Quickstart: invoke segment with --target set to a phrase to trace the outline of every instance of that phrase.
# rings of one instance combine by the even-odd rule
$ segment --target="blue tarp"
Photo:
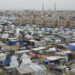
[[[69,45],[66,47],[69,48],[71,50],[75,50],[75,46]]]
[[[0,61],[0,66],[4,64],[2,63],[4,62]]]
[[[27,47],[29,45],[25,44],[22,44],[19,46],[23,47]]]
[[[51,61],[49,59],[45,59],[44,61],[43,59],[43,63],[47,63]]]
[[[7,59],[4,61],[0,61],[0,65],[3,65],[1,66],[5,65],[9,65],[11,61],[11,59]]]
[[[13,41],[8,41],[8,45],[17,45],[15,44],[20,41],[17,40]]]
[[[10,55],[9,53],[4,61],[0,61],[0,66],[9,65],[11,61],[12,53],[10,53]]]
[[[71,29],[69,28],[64,29],[67,31],[71,31]]]
[[[52,30],[42,30],[39,32],[52,32]]]
[[[11,61],[11,59],[6,59],[4,62],[5,65],[9,65]]]

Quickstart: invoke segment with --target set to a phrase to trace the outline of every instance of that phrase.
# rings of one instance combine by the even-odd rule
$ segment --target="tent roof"
[[[47,63],[51,61],[49,59],[45,59],[44,61],[43,59],[43,63]]]
[[[66,47],[69,48],[71,50],[75,50],[75,46],[69,45]]]
[[[30,67],[26,66],[24,67],[18,67],[17,70],[20,74],[23,74],[32,73],[33,71]]]

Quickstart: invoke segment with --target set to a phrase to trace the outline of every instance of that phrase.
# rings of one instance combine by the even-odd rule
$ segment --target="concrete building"
[[[70,19],[70,26],[73,26],[74,28],[75,24],[75,16],[72,16]]]
[[[1,14],[4,15],[10,15],[8,16],[13,15],[16,17],[16,18],[14,22],[16,24],[32,24],[43,25],[54,26],[52,27],[59,26],[75,26],[75,16],[74,18],[75,14],[75,11],[56,11],[56,6],[55,4],[54,11],[50,11],[52,10],[48,11],[44,10],[44,3],[43,6],[42,11],[35,11],[37,10],[32,11],[30,10],[31,11],[27,10],[23,11],[25,10],[21,11],[17,11],[19,10],[13,11],[3,11],[5,12],[1,11],[3,12],[0,11]]]
[[[43,16],[41,17],[36,17],[35,22],[36,25],[45,25],[46,24],[45,21],[45,17]]]

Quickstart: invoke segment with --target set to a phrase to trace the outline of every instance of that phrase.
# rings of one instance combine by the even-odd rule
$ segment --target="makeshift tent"
[[[14,67],[18,67],[19,65],[17,58],[19,57],[13,55],[11,58],[10,66]]]
[[[10,40],[12,41],[8,41],[8,45],[16,45],[17,42],[19,42],[19,40]]]
[[[26,67],[18,67],[17,70],[19,73],[18,75],[28,74],[33,72],[33,70],[28,66],[24,66]]]
[[[22,60],[23,59],[31,58],[26,54],[24,53],[21,57],[20,59]]]
[[[0,53],[0,61],[4,61],[6,58],[6,54],[2,53]]]
[[[75,43],[70,43],[69,45],[75,46]]]
[[[71,29],[69,28],[64,29],[67,31],[71,31]]]
[[[69,45],[65,47],[68,48],[71,50],[75,50],[75,46]]]
[[[40,32],[51,32],[52,34],[52,30],[40,30]]]
[[[23,50],[21,51],[15,51],[15,54],[27,53],[31,52],[29,51],[31,50]]]
[[[45,50],[47,48],[45,47],[40,47],[31,49],[33,51],[38,51]]]
[[[7,39],[9,36],[9,34],[5,33],[6,34],[2,34],[1,38],[3,39]]]
[[[56,52],[55,55],[60,55],[58,56],[62,55],[65,56],[65,55],[73,53],[70,51],[64,51],[62,52]]]
[[[40,46],[40,42],[39,41],[35,41],[35,45],[34,43],[35,47],[39,47]]]
[[[21,61],[20,67],[22,67],[31,63],[33,62],[31,61],[29,56],[28,55],[24,53],[21,57],[22,63]]]
[[[31,75],[46,75],[46,69],[42,68],[40,65],[36,64],[30,64],[29,67],[35,72]]]
[[[20,67],[21,67],[31,64],[33,62],[29,59],[31,58],[26,58],[28,59],[22,59],[22,61],[20,65]]]
[[[52,52],[56,52],[56,48],[52,47],[54,48],[48,48],[50,49],[45,51]]]
[[[26,38],[31,39],[33,37],[31,35],[27,34],[25,36]]]
[[[24,43],[24,44],[19,45],[22,47],[27,47],[28,45]]]
[[[64,57],[58,56],[50,56],[52,57],[47,57],[48,60],[53,61],[59,60],[63,58]]]
[[[44,61],[43,59],[43,63],[47,63],[51,61],[49,59],[45,59]]]

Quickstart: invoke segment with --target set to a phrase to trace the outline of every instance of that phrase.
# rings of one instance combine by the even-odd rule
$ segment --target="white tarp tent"
[[[50,49],[45,51],[49,52],[56,52],[56,48],[52,47],[54,48],[48,48]]]
[[[20,67],[22,67],[31,63],[32,63],[31,59],[30,58],[27,54],[24,53],[21,57],[22,63],[21,61]]]
[[[40,47],[31,49],[33,51],[40,51],[46,49],[46,47]]]
[[[0,61],[4,61],[6,58],[6,54],[2,53],[0,53]]]
[[[4,33],[6,34],[2,34],[1,38],[4,39],[8,39],[9,35],[10,34]]]
[[[19,65],[19,63],[17,59],[18,57],[13,55],[11,58],[10,66],[13,67],[18,67]]]
[[[33,74],[34,75],[46,75],[46,69],[37,64],[30,64],[29,67],[34,71]]]
[[[75,46],[75,43],[70,43],[69,45]]]

